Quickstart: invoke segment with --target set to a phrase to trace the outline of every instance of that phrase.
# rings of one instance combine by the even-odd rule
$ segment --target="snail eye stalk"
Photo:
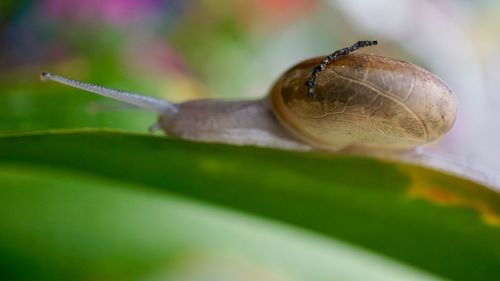
[[[316,66],[312,69],[311,74],[309,78],[305,84],[308,88],[307,96],[311,97],[315,97],[316,95],[315,86],[317,77],[319,73],[325,69],[328,65],[336,60],[340,57],[345,56],[357,50],[368,46],[377,45],[378,41],[370,41],[367,40],[363,41],[359,41],[352,45],[336,51],[325,57],[325,58],[320,64]]]
[[[45,72],[41,72],[40,78],[43,82],[50,81],[54,81],[68,86],[111,98],[117,100],[142,108],[157,112],[161,114],[172,115],[178,111],[178,106],[167,101],[151,97],[129,92],[108,88],[92,84],[71,79],[56,74]]]

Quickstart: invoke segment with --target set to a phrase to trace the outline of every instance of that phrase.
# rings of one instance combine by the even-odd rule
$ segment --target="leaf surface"
[[[334,155],[319,153],[298,153],[257,148],[198,143],[158,137],[90,130],[61,133],[47,133],[4,137],[0,138],[0,162],[6,165],[40,167],[100,177],[120,183],[144,186],[162,196],[176,194],[199,201],[299,227],[333,239],[346,242],[378,253],[443,277],[455,280],[491,280],[500,275],[500,195],[476,183],[421,167],[360,157]],[[8,185],[3,192],[9,192]]]

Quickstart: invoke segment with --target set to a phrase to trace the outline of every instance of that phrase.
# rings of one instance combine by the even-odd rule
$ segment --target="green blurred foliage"
[[[60,182],[76,183],[83,194],[87,191],[84,179],[69,180],[74,172],[116,181],[116,187],[126,191],[130,188],[126,183],[144,185],[148,193],[162,199],[164,192],[176,194],[218,206],[223,211],[237,210],[312,230],[334,240],[339,239],[383,254],[440,276],[454,280],[488,280],[499,275],[500,198],[499,194],[475,183],[416,166],[384,162],[373,159],[312,153],[295,153],[247,147],[243,148],[223,145],[194,143],[177,140],[119,133],[90,131],[83,132],[0,137],[0,159],[5,164],[20,165],[22,174],[31,175],[34,168],[42,166],[61,173]],[[42,227],[37,211],[24,207],[30,205],[21,193],[3,198],[4,214],[1,233],[5,235],[0,241],[2,247],[10,249],[7,261],[16,255],[28,255],[27,258],[40,258],[26,251],[27,242],[39,235],[26,229],[31,225]],[[91,230],[100,219],[96,214],[83,224],[64,226],[65,229],[88,227],[92,235],[105,235],[104,240],[112,238],[113,229]],[[155,237],[139,243],[170,243],[168,233],[183,225],[193,227],[197,224],[187,220],[171,224],[164,237]],[[61,216],[50,215],[46,218],[52,227],[57,227],[59,220],[67,220],[72,214],[65,211],[74,209],[70,205],[61,206]],[[61,198],[48,194],[39,212],[46,212],[52,208],[51,201],[60,202]],[[113,207],[115,200],[111,198],[108,205],[104,200],[91,203],[96,212]],[[8,177],[1,190],[8,195],[16,185],[16,180]],[[336,275],[327,266],[314,274],[325,274],[331,278]],[[52,243],[67,243],[73,240],[72,236],[56,238]],[[116,262],[128,258],[128,253],[110,259]],[[14,237],[26,235],[28,240],[15,242]],[[158,252],[151,249],[152,256],[165,255],[159,247]],[[202,228],[189,235],[207,235]],[[28,223],[22,228],[12,228],[22,221]],[[77,248],[73,254],[86,255],[84,251]],[[23,212],[12,212],[18,204]],[[314,264],[319,261],[306,263],[305,270]],[[146,219],[152,225],[157,214],[152,214],[152,220]],[[30,191],[26,189],[26,195],[39,197]],[[119,221],[126,221],[130,215],[125,214]],[[132,208],[144,208],[145,202]],[[93,201],[82,196],[76,196],[85,201]],[[93,244],[99,250],[101,242]],[[35,177],[41,176],[35,168]],[[397,271],[397,265],[389,265]],[[233,243],[229,237],[227,243]]]

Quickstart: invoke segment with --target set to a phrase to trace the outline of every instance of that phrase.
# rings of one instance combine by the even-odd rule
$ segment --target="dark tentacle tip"
[[[46,72],[41,72],[40,76],[40,80],[43,82],[49,81],[50,79],[50,73]]]

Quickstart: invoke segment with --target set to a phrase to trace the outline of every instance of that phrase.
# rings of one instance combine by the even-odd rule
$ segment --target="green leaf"
[[[373,251],[443,277],[455,280],[494,280],[500,277],[500,197],[498,193],[472,182],[421,167],[360,157],[343,156],[320,153],[298,153],[265,149],[188,142],[160,137],[125,134],[102,131],[79,131],[81,132],[25,135],[0,138],[0,161],[6,168],[4,183],[0,191],[8,195],[20,180],[10,177],[9,167],[15,167],[13,173],[17,175],[34,172],[42,179],[46,168],[68,175],[52,178],[69,183],[68,192],[59,184],[57,191],[45,193],[46,183],[37,190],[36,183],[25,182],[25,195],[32,198],[24,200],[22,190],[15,196],[0,196],[2,207],[1,232],[10,234],[1,236],[0,249],[9,249],[2,258],[18,257],[18,264],[31,264],[33,268],[46,264],[39,260],[23,261],[35,237],[44,233],[44,223],[53,228],[60,227],[63,239],[66,231],[76,236],[87,224],[72,223],[72,219],[81,219],[84,215],[71,213],[72,206],[85,208],[85,204],[77,202],[80,198],[105,216],[98,226],[106,225],[113,220],[105,217],[114,204],[124,204],[113,215],[122,222],[130,222],[135,234],[118,227],[115,234],[107,227],[94,229],[91,239],[80,233],[75,239],[88,246],[83,249],[92,253],[95,243],[115,243],[113,234],[136,242],[132,248],[147,249],[136,258],[128,248],[115,257],[106,256],[104,267],[124,265],[122,259],[139,259],[143,264],[150,264],[148,259],[165,258],[167,254],[148,255],[155,252],[148,243],[163,245],[176,230],[176,222],[170,230],[160,223],[153,230],[163,235],[135,240],[134,235],[146,236],[150,232],[144,226],[145,213],[154,215],[152,222],[158,222],[158,215],[153,208],[144,211],[151,202],[130,204],[128,211],[125,199],[120,202],[120,193],[127,193],[131,200],[139,190],[135,185],[147,187],[152,201],[158,196],[165,200],[175,194],[198,200],[225,212],[231,209],[296,226],[330,238],[329,242],[342,241]],[[302,267],[286,265],[284,270],[295,273],[302,280],[320,280],[304,273],[308,269],[322,276],[333,276],[327,266],[319,266],[324,260],[308,259],[304,256]],[[98,196],[101,184],[87,184],[71,177],[76,172],[81,176],[93,175],[111,181],[115,185],[130,188],[114,190],[113,195]],[[59,249],[58,253],[87,255],[82,249]],[[53,237],[50,246],[63,247],[67,240]],[[43,213],[45,221],[37,222],[35,216],[25,215],[29,211]],[[220,235],[220,241],[229,241],[222,230],[212,230],[211,235]],[[60,270],[75,269],[75,260],[70,260]],[[100,268],[83,259],[81,267]],[[282,261],[289,257],[286,246],[282,246]],[[263,248],[275,249],[264,243],[252,241]],[[59,203],[58,208],[49,205],[53,200]],[[38,227],[31,234],[28,230],[31,225]],[[176,206],[167,211],[161,213],[175,213]],[[184,235],[196,235],[188,230],[183,230]],[[184,222],[185,217],[168,220]],[[16,228],[19,223],[19,217],[25,226]],[[91,218],[99,220],[100,216],[95,213]],[[94,258],[98,253],[88,254]],[[206,231],[202,226],[197,231]],[[134,260],[130,264],[141,264]],[[14,235],[22,238],[13,240]],[[123,219],[130,216],[130,221]]]
[[[0,165],[0,260],[0,270],[2,277],[8,280],[181,280],[245,280],[241,276],[253,276],[253,280],[285,280],[275,277],[282,275],[298,280],[332,280],[340,277],[344,280],[363,280],[368,276],[372,280],[438,280],[427,275],[380,256],[298,229],[259,219],[230,210],[175,196],[167,192],[155,193],[144,186],[112,181],[65,171],[23,165],[18,167]]]

